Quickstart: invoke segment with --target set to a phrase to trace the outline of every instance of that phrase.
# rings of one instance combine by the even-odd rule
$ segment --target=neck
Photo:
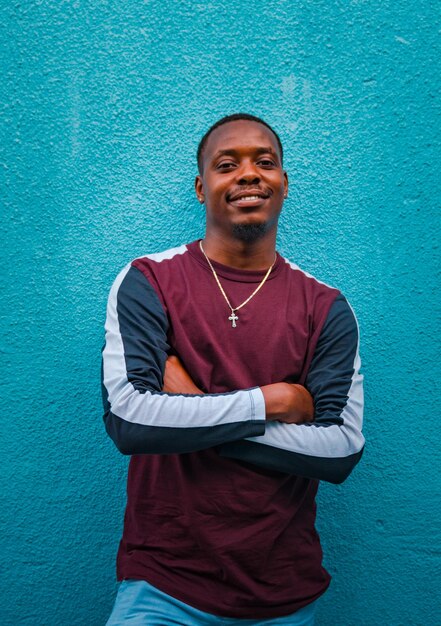
[[[205,252],[210,259],[233,268],[251,270],[266,270],[274,263],[276,233],[269,233],[264,237],[254,242],[245,242],[233,239],[231,240],[213,233],[206,232],[205,237],[202,242]]]

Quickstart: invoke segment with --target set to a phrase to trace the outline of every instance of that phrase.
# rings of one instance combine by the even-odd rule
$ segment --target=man
[[[109,624],[260,624],[313,624],[315,603],[331,580],[321,563],[322,553],[315,527],[315,498],[319,479],[337,483],[345,479],[362,455],[362,378],[359,373],[358,330],[352,310],[340,292],[314,279],[275,252],[278,219],[288,188],[281,143],[274,130],[259,118],[240,113],[220,120],[204,135],[199,147],[196,195],[207,211],[205,239],[135,260],[118,275],[109,298],[103,366],[107,430],[121,452],[132,455],[128,479],[128,498],[123,535],[118,554],[118,580],[123,580]]]

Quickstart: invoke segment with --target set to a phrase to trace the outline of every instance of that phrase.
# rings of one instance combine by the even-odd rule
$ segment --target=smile
[[[269,197],[269,194],[262,191],[258,189],[251,189],[247,190],[241,190],[237,192],[230,195],[229,200],[231,202],[239,202],[250,203],[259,202],[265,200]]]
[[[259,200],[263,199],[263,196],[251,195],[249,196],[243,196],[239,198],[234,199],[236,200],[245,201],[252,201]]]

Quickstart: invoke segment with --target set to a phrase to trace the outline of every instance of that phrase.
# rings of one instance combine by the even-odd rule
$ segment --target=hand
[[[168,356],[165,366],[163,391],[167,393],[188,394],[203,395],[203,393],[195,384],[177,356]]]
[[[276,383],[261,387],[262,392],[265,400],[266,414],[267,421],[277,421],[290,424],[300,424],[314,421],[314,407],[312,397],[305,387],[297,384],[281,383]]]

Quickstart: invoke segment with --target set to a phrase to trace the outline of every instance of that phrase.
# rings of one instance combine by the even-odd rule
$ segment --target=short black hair
[[[211,126],[201,139],[198,146],[197,153],[197,160],[199,172],[201,175],[203,170],[202,164],[203,160],[203,153],[209,137],[214,130],[227,123],[240,120],[253,121],[261,124],[268,128],[274,135],[277,141],[282,161],[283,161],[283,149],[281,141],[277,133],[267,122],[256,116],[245,113],[236,113],[221,118]]]

